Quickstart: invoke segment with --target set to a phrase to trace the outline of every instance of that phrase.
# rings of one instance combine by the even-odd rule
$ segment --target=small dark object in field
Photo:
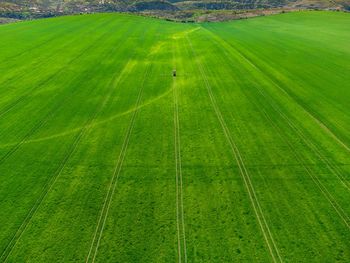
[[[176,77],[176,70],[173,70],[173,77]]]

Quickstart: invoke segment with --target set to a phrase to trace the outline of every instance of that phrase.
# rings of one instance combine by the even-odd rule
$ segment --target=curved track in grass
[[[337,12],[297,12],[223,23],[183,24],[122,14],[99,14],[39,20],[0,26],[0,262],[320,262],[350,262],[350,256],[350,23],[350,14]],[[175,68],[178,76],[171,75]]]

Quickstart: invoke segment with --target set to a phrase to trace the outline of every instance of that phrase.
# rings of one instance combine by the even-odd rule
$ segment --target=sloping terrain
[[[350,262],[350,78],[350,17],[347,13],[324,12],[298,12],[224,23],[184,24],[128,15],[100,14],[45,19],[0,26],[0,262],[309,262]]]
[[[160,18],[172,21],[183,22],[208,22],[227,21],[281,13],[293,11],[299,11],[303,9],[343,11],[347,12],[350,11],[350,0],[245,0],[136,0],[132,1],[126,0],[34,0],[5,0],[0,2],[0,19],[4,22],[10,22],[7,18],[22,20],[27,20],[65,15],[93,13],[120,12],[128,12],[135,13],[154,18]]]
[[[41,12],[73,12],[112,11],[129,11],[133,12],[149,10],[230,10],[285,7],[310,8],[316,8],[323,9],[332,8],[349,9],[350,5],[349,0],[247,0],[162,0],[137,0],[133,1],[123,0],[34,0],[5,0],[0,2],[0,11],[13,11]]]

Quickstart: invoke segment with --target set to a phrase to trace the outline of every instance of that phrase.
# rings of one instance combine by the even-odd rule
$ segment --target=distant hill
[[[141,12],[149,10],[174,11],[199,10],[242,10],[278,8],[291,8],[334,9],[350,10],[350,0],[194,0],[190,1],[186,0],[136,0],[132,1],[126,0],[0,0],[0,16],[19,18],[24,18],[27,16],[49,16],[61,13],[76,13],[121,11],[136,12]]]

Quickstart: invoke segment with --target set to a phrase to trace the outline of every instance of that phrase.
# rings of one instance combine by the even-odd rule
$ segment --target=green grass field
[[[298,12],[224,23],[184,24],[120,14],[100,14],[46,19],[0,26],[0,262],[302,262],[350,262],[350,14],[327,12]],[[178,76],[171,76],[174,68]]]

